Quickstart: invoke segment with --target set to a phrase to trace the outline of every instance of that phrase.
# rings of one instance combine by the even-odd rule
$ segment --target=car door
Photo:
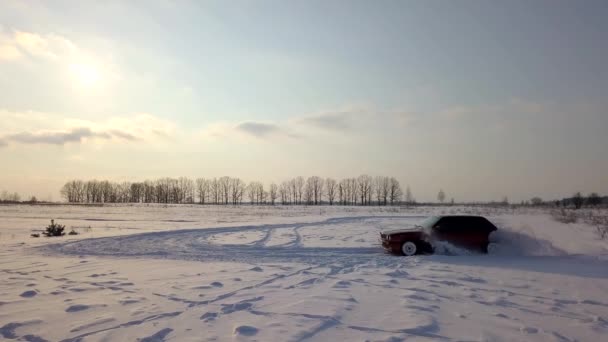
[[[457,238],[456,229],[457,225],[453,217],[442,217],[433,227],[433,238],[438,241],[445,241],[450,243],[454,243]]]
[[[433,230],[435,239],[441,241],[445,241],[457,246],[464,247],[470,247],[475,239],[471,235],[471,230],[473,230],[472,224],[466,220],[466,217],[459,217],[456,216],[452,217],[444,217],[438,221]]]
[[[486,219],[482,217],[477,217],[473,218],[474,222],[473,226],[474,230],[470,233],[470,244],[473,246],[478,247],[483,249],[489,242],[489,234],[496,229],[493,224],[492,224]]]

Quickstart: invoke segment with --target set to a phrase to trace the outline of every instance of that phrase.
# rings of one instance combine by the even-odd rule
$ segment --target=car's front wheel
[[[418,248],[416,244],[414,242],[410,241],[407,241],[402,244],[401,251],[405,256],[410,256],[414,255],[418,252]]]

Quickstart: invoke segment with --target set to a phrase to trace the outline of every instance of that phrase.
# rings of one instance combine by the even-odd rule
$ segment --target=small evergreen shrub
[[[43,234],[48,237],[55,237],[62,236],[66,233],[64,233],[65,226],[64,225],[56,224],[52,219],[50,225],[46,227],[46,231]]]

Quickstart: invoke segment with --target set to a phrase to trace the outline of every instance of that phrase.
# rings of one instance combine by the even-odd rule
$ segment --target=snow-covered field
[[[592,226],[558,223],[543,211],[490,209],[459,207],[428,208],[298,207],[242,207],[156,206],[0,206],[0,340],[45,341],[317,341],[604,341],[608,340],[608,242],[599,240]],[[471,254],[446,244],[437,247],[443,254],[408,258],[387,255],[378,244],[378,231],[411,224],[433,214],[469,213],[485,215],[499,227],[500,250],[494,255]],[[82,233],[75,237],[30,239],[31,230],[44,228],[51,218]]]

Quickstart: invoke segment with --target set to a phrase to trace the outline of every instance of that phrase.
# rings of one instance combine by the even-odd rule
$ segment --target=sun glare
[[[78,85],[85,87],[89,87],[93,86],[98,83],[101,77],[99,70],[93,65],[87,64],[73,63],[75,64],[70,64],[69,69],[71,75]]]

